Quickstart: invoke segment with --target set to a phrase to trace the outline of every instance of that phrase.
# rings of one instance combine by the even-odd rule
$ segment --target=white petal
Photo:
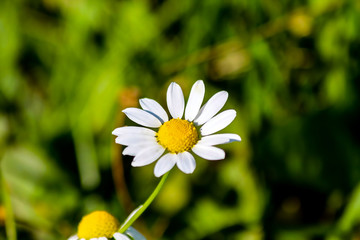
[[[159,103],[152,99],[146,98],[144,98],[139,100],[140,104],[143,109],[152,113],[156,115],[162,123],[168,121],[168,116],[166,112],[163,108]]]
[[[157,144],[157,145],[152,146],[142,150],[136,155],[132,163],[132,166],[137,167],[144,166],[150,164],[156,160],[162,155],[165,150],[161,145]]]
[[[160,177],[161,176],[173,168],[173,167],[176,163],[178,158],[176,154],[169,153],[160,158],[159,160],[156,164],[154,170],[154,174],[156,177]]]
[[[122,134],[140,134],[154,136],[156,135],[156,132],[150,129],[142,127],[131,126],[128,126],[124,127],[116,128],[112,133],[113,135],[117,135],[118,136]]]
[[[117,144],[126,145],[126,146],[130,145],[143,144],[147,144],[156,143],[156,139],[154,136],[144,135],[138,135],[124,134],[126,135],[121,135],[116,138],[115,141]]]
[[[183,152],[178,154],[179,158],[177,162],[177,165],[179,169],[183,172],[187,174],[192,174],[196,167],[196,163],[194,158],[192,154],[188,152]]]
[[[216,147],[210,146],[199,145],[195,145],[192,149],[193,152],[199,156],[205,159],[210,160],[220,160],[225,158],[225,154],[224,150],[221,149]]]
[[[98,240],[109,240],[105,237],[99,237]]]
[[[98,238],[92,238],[89,240],[98,240]]]
[[[130,238],[123,234],[117,232],[113,234],[113,237],[117,240],[130,240]]]
[[[140,125],[148,127],[157,128],[161,126],[162,124],[160,121],[160,120],[150,113],[144,110],[136,108],[127,108],[122,111],[123,112],[127,115],[127,117],[136,123]]]
[[[68,240],[78,240],[79,239],[77,235],[74,235],[70,237],[69,236]]]
[[[173,82],[172,82],[168,88],[167,93],[167,105],[170,113],[173,118],[182,118],[184,110],[184,98],[183,93],[180,86],[177,83]]]
[[[81,238],[80,240],[87,240],[85,238]]]
[[[139,152],[146,148],[153,146],[158,145],[158,143],[154,141],[154,142],[143,143],[131,145],[125,148],[124,149],[122,153],[124,155],[136,156]]]
[[[234,119],[236,116],[236,111],[234,110],[227,110],[222,112],[204,124],[200,129],[201,135],[203,136],[211,134],[216,132],[224,128],[230,124]]]
[[[205,92],[205,88],[204,84],[202,80],[198,80],[192,87],[188,100],[185,111],[185,119],[192,122],[199,112],[204,96]]]
[[[130,226],[125,232],[126,234],[130,236],[134,239],[139,240],[146,240],[146,238],[134,228]]]
[[[220,91],[211,97],[205,105],[201,108],[199,113],[197,117],[195,118],[194,123],[198,126],[203,124],[212,118],[215,114],[219,112],[221,108],[225,105],[226,102],[228,97],[228,93],[225,91]]]
[[[200,138],[202,139],[196,144],[211,146],[209,145],[214,145],[230,143],[236,141],[241,141],[241,139],[239,135],[235,134],[213,134],[215,135],[211,135]]]
[[[125,147],[122,153],[124,155],[135,156],[138,152],[139,151],[135,151],[138,149],[132,148],[134,145],[132,146]]]

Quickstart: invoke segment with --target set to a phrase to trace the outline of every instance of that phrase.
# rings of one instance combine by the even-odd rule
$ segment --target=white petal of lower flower
[[[199,112],[199,110],[203,101],[204,96],[205,92],[205,88],[204,84],[202,80],[198,80],[192,87],[188,100],[185,111],[185,119],[189,121],[193,121]]]
[[[241,141],[241,139],[239,135],[235,134],[215,134],[213,135],[205,136],[200,139],[197,144],[210,146],[213,145],[223,144],[230,143],[236,141]]]
[[[205,105],[200,109],[199,113],[194,120],[195,125],[199,126],[203,124],[209,120],[217,113],[218,113],[225,104],[228,98],[228,93],[225,91],[220,91],[211,97]]]
[[[132,163],[132,166],[137,167],[144,166],[150,164],[156,160],[162,155],[165,150],[162,146],[158,144],[157,146],[152,146],[148,148],[144,149],[136,155]]]
[[[123,155],[136,156],[138,153],[146,148],[153,146],[158,145],[158,143],[154,141],[154,142],[139,144],[131,145],[125,148],[122,153]]]
[[[177,118],[182,118],[184,111],[184,98],[183,93],[180,86],[177,83],[173,82],[172,82],[168,88],[167,93],[167,103],[168,109],[172,117],[176,119]]]
[[[230,124],[234,119],[236,116],[236,111],[234,110],[228,110],[221,112],[221,113],[214,117],[203,125],[200,129],[201,135],[203,136],[211,134],[216,132],[224,128]]]
[[[126,134],[118,136],[115,140],[115,142],[118,144],[126,145],[126,146],[130,145],[139,144],[147,144],[156,143],[156,138],[153,136],[146,135],[142,135],[138,134],[139,135],[127,134]]]
[[[155,114],[161,121],[163,123],[169,120],[166,112],[160,104],[156,101],[152,99],[146,98],[144,98],[139,100],[141,106],[144,110],[149,111]]]
[[[89,240],[99,240],[101,238],[92,238]]]
[[[111,133],[114,135],[118,136],[122,134],[140,134],[154,136],[156,135],[156,132],[150,129],[142,127],[132,126],[128,126],[124,127],[117,128]]]
[[[68,240],[78,240],[78,236],[76,235],[74,235],[70,237],[69,236]]]
[[[179,169],[183,172],[187,174],[192,174],[196,167],[196,162],[192,154],[188,152],[183,152],[178,154],[179,158],[177,162],[177,165]]]
[[[177,161],[178,157],[176,154],[168,153],[167,154],[160,158],[156,164],[154,170],[154,174],[156,177],[160,177],[161,176],[173,168]]]
[[[136,123],[140,125],[153,128],[157,128],[161,126],[162,124],[159,119],[150,113],[144,110],[136,108],[127,108],[122,111],[127,115],[127,117]]]
[[[221,149],[216,147],[210,146],[198,145],[197,143],[192,149],[193,152],[199,156],[205,159],[210,160],[220,160],[225,158],[225,154],[224,150]]]
[[[130,238],[123,234],[117,232],[113,234],[113,237],[117,240],[130,240]]]
[[[109,240],[105,237],[99,237],[98,240]]]
[[[125,233],[133,238],[133,239],[138,240],[146,240],[146,238],[134,228],[130,226],[125,232]]]

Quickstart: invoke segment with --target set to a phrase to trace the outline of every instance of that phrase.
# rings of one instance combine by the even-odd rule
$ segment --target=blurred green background
[[[131,168],[131,158],[121,156],[122,147],[114,143],[113,128],[132,123],[120,112],[124,108],[137,105],[140,97],[153,98],[165,106],[166,89],[171,81],[179,82],[187,98],[193,83],[200,78],[206,82],[206,100],[217,91],[226,90],[230,96],[225,108],[233,108],[239,113],[234,122],[222,132],[237,132],[244,141],[223,146],[227,153],[226,160],[215,162],[198,159],[194,174],[186,175],[174,168],[160,195],[134,226],[149,239],[206,240],[224,239],[245,240],[273,239],[277,240],[360,239],[360,135],[359,126],[360,54],[360,2],[341,0],[278,1],[264,0],[241,1],[233,0],[217,1],[135,0],[0,0],[0,150],[1,172],[0,239],[45,239],[49,240],[66,239],[74,233],[82,216],[94,210],[106,209],[121,221],[149,195],[159,181],[153,174],[154,164],[140,168]]]

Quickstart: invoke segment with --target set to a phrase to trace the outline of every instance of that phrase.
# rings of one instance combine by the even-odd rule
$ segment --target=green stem
[[[168,175],[169,175],[169,172],[167,172],[162,178],[155,189],[145,202],[144,204],[139,206],[138,208],[134,210],[124,222],[119,229],[118,232],[123,233],[134,223],[137,219],[147,208],[153,201],[160,191],[166,180]]]

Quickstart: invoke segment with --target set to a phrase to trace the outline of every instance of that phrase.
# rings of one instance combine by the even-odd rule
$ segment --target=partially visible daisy
[[[196,167],[196,163],[194,158],[190,151],[203,158],[209,160],[220,160],[225,158],[225,151],[214,146],[241,140],[239,135],[230,133],[214,134],[229,125],[234,119],[236,115],[236,110],[226,110],[217,114],[227,101],[228,95],[227,91],[221,91],[212,96],[201,108],[205,92],[205,87],[202,80],[198,80],[192,87],[186,107],[183,93],[180,86],[173,81],[168,88],[167,93],[167,104],[169,112],[172,118],[169,121],[169,116],[160,104],[154,100],[146,98],[140,99],[140,105],[143,109],[135,108],[127,108],[123,110],[127,117],[136,123],[145,127],[129,126],[117,128],[111,133],[117,136],[116,143],[128,146],[123,150],[123,154],[133,156],[132,166],[137,167],[144,166],[150,164],[158,159],[154,169],[154,173],[157,177],[161,176],[170,170],[176,165],[182,171],[187,174],[193,173]]]
[[[95,211],[83,217],[78,226],[78,230],[77,234],[67,239],[70,240],[107,240],[113,238],[117,240],[131,240],[127,235],[117,232],[120,225],[117,219],[107,212],[105,211]]]

